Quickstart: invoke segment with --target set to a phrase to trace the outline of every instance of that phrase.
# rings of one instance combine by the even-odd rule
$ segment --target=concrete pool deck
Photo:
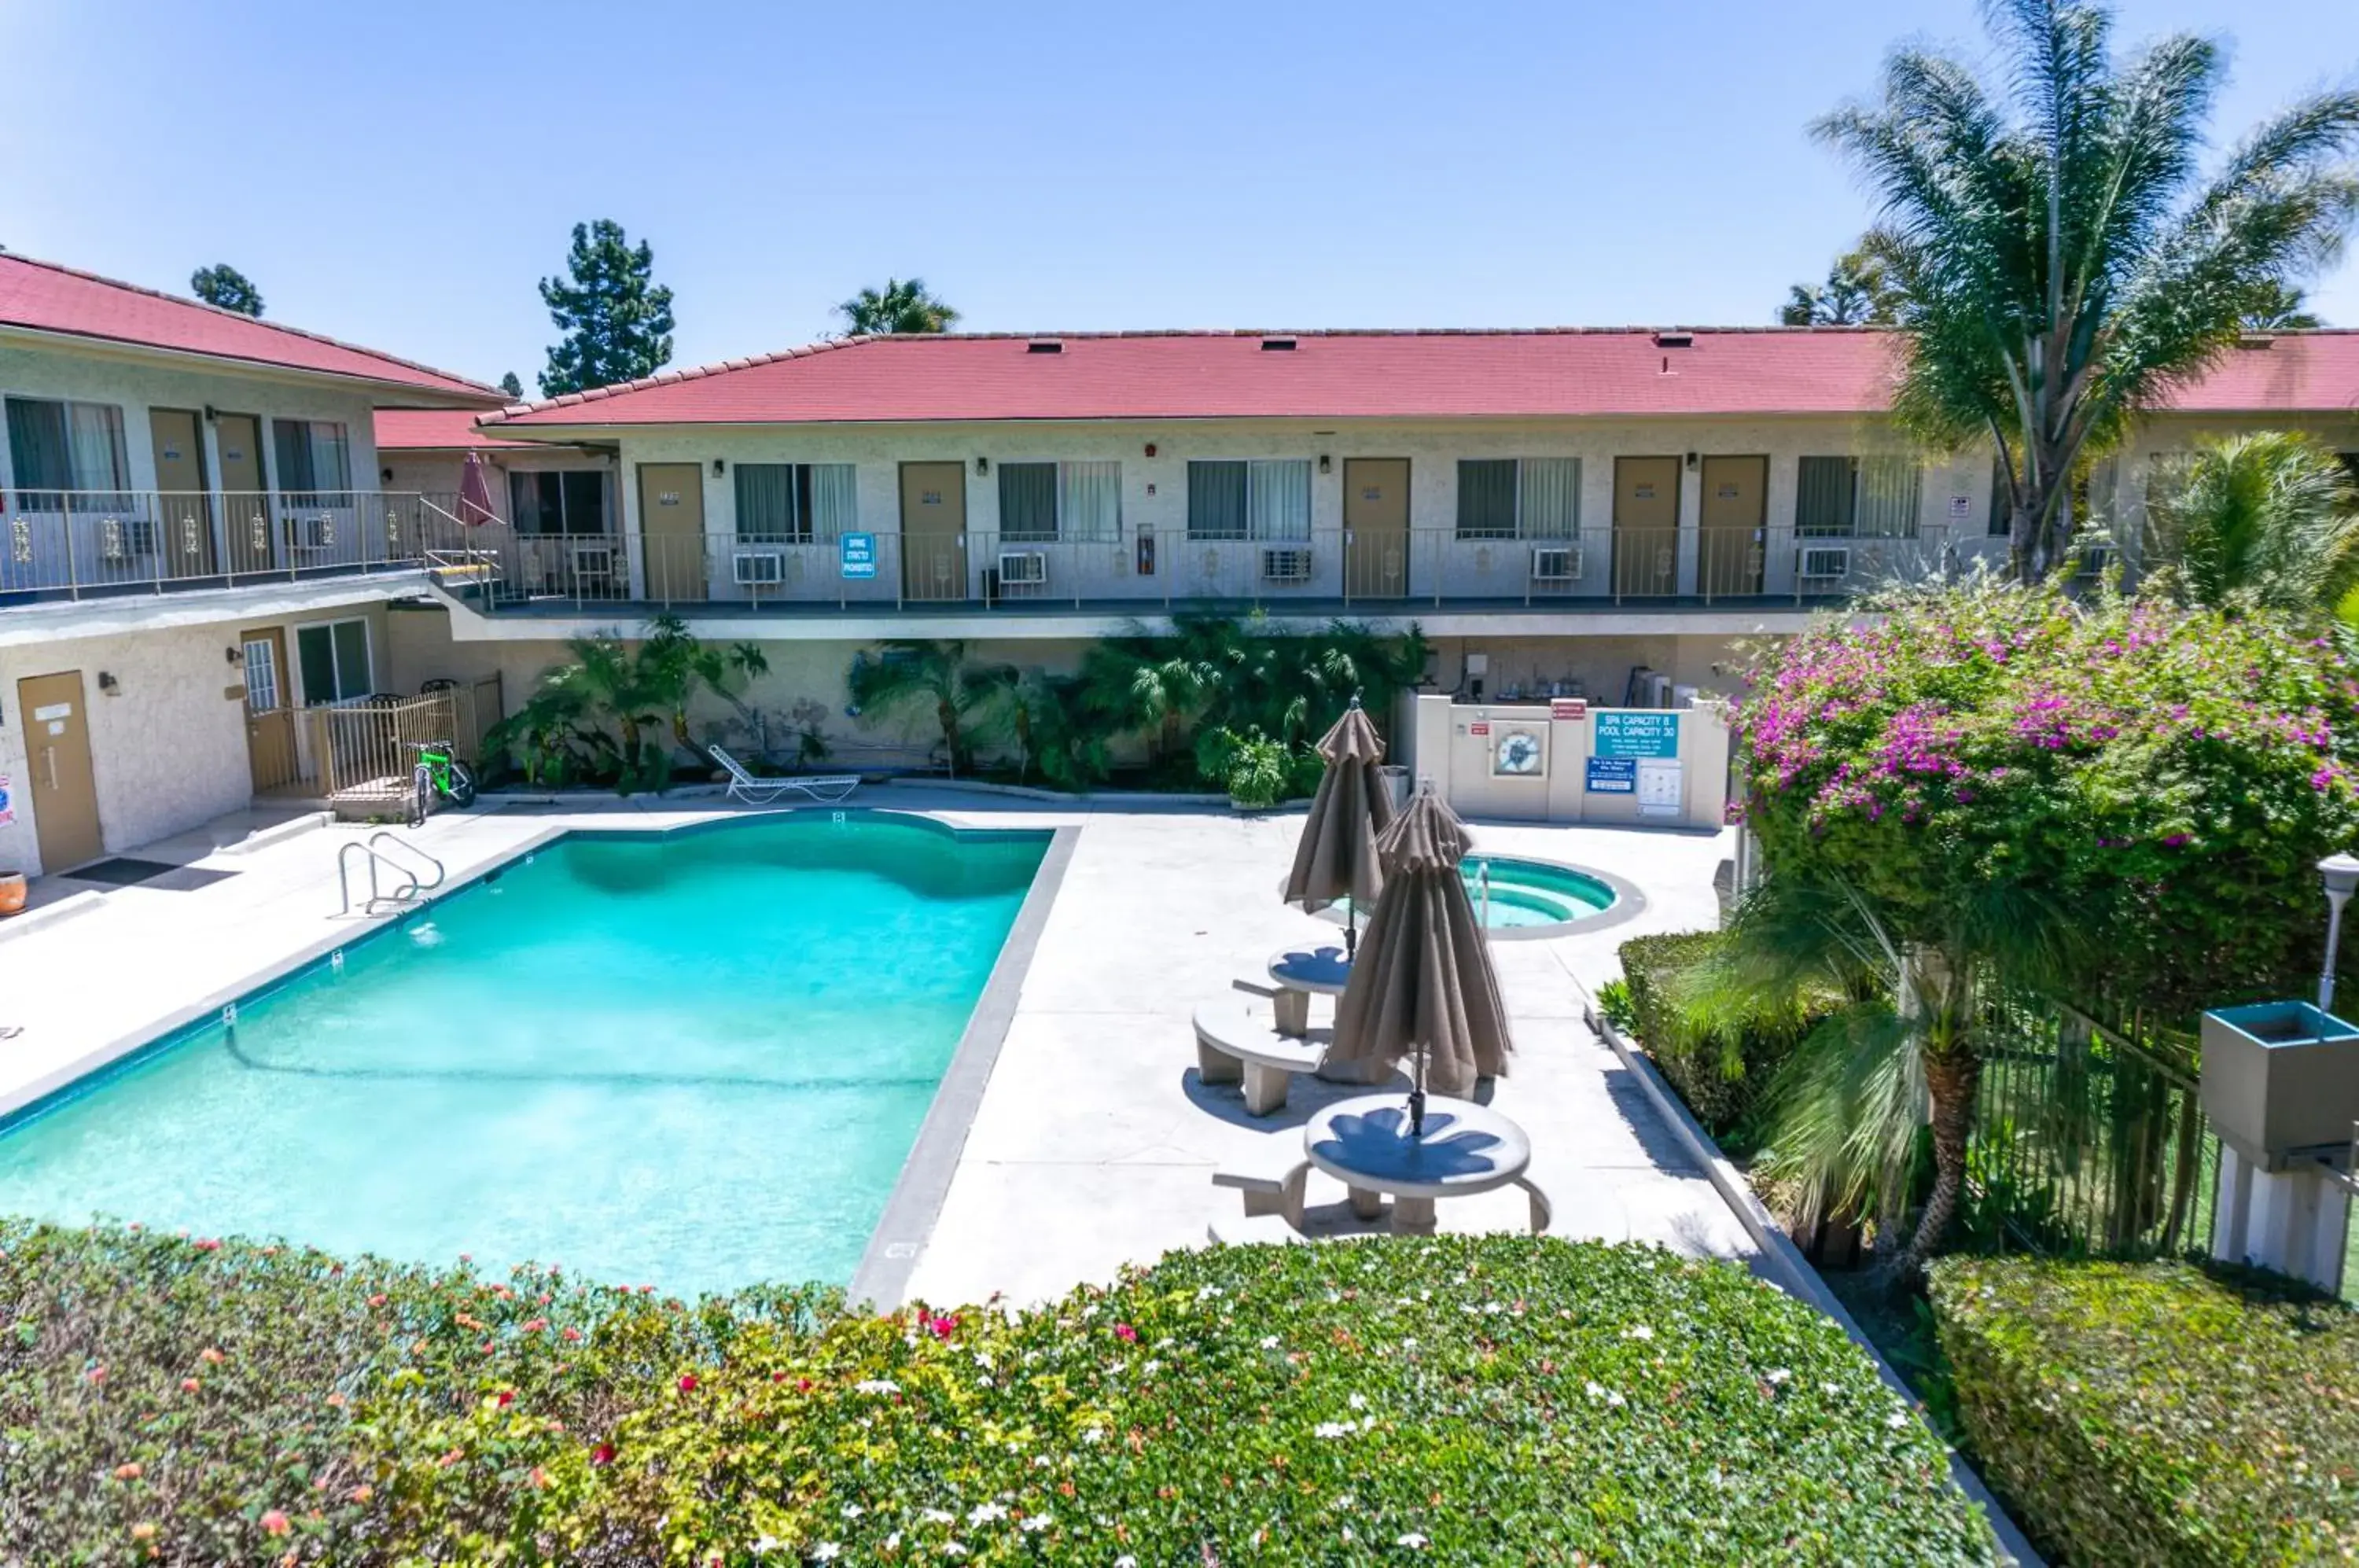
[[[1240,1212],[1237,1193],[1212,1186],[1216,1168],[1263,1166],[1300,1147],[1300,1126],[1321,1104],[1364,1091],[1300,1079],[1288,1106],[1266,1120],[1246,1116],[1236,1091],[1197,1083],[1190,1013],[1283,944],[1334,935],[1334,927],[1280,904],[1276,894],[1302,821],[1299,811],[1245,818],[1215,810],[1035,801],[920,788],[863,790],[850,807],[925,812],[957,826],[1079,828],[962,1148],[956,1147],[931,1234],[901,1259],[910,1294],[946,1303],[992,1296],[1035,1301],[1175,1248],[1203,1245],[1211,1220]],[[152,882],[58,902],[62,879],[43,889],[47,912],[0,931],[0,1022],[23,1031],[0,1045],[0,1113],[16,1107],[356,936],[374,922],[338,918],[337,850],[368,830],[322,827],[223,845],[205,831],[132,852],[184,866]],[[1532,1135],[1532,1175],[1550,1193],[1559,1236],[1656,1240],[1685,1251],[1756,1261],[1752,1237],[1620,1061],[1581,1021],[1586,994],[1616,972],[1615,947],[1638,931],[1693,928],[1716,920],[1712,872],[1727,851],[1723,834],[1475,823],[1479,850],[1575,864],[1612,873],[1644,890],[1648,907],[1636,920],[1548,940],[1495,943],[1493,953],[1514,1021],[1517,1056],[1493,1103]],[[565,828],[679,826],[724,813],[717,799],[678,796],[661,802],[566,800],[439,818],[409,837],[445,862],[454,884]],[[1443,1229],[1522,1228],[1523,1203],[1511,1192],[1443,1205]],[[1343,1199],[1313,1179],[1313,1210]]]

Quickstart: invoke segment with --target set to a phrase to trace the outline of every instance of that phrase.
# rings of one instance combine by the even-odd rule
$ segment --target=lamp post
[[[2343,913],[2355,891],[2359,891],[2359,858],[2340,851],[2317,863],[2331,911],[2323,962],[2319,983],[2317,1006],[2321,1014],[2332,1014],[2335,983],[2335,966]]]

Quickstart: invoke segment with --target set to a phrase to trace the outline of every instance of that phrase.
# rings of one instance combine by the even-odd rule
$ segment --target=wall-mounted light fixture
[[[987,457],[978,456],[975,460],[974,469],[977,476],[987,476],[990,471],[989,461]]]
[[[722,477],[725,472],[725,460],[719,458],[714,458],[712,463],[712,470],[714,477]]]
[[[212,404],[205,404],[202,409],[202,417],[207,423],[216,422],[217,418],[217,411]]]
[[[1321,474],[1332,473],[1332,457],[1327,454],[1321,454],[1318,460],[1318,470]]]
[[[381,482],[389,486],[394,479],[393,471],[389,468],[383,468],[381,472]]]
[[[120,695],[119,681],[111,673],[102,670],[97,677],[99,689],[104,695],[114,696]]]
[[[1699,465],[1699,454],[1691,450],[1685,454],[1685,466],[1691,471],[1697,469]]]
[[[225,662],[233,666],[242,666],[244,661],[243,650],[234,645],[225,648]]]
[[[1150,459],[1156,457],[1158,451],[1157,443],[1148,442],[1144,445],[1144,455]]]

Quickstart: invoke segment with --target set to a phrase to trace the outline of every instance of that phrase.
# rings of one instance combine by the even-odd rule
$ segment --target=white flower
[[[1792,1374],[1788,1368],[1777,1367],[1770,1370],[1767,1375],[1767,1380],[1773,1385],[1782,1385],[1791,1380]]]
[[[1103,1440],[1104,1432],[1102,1427],[1093,1426],[1084,1430],[1081,1436],[1085,1443],[1094,1444]]]
[[[986,1375],[978,1377],[976,1380],[977,1386],[987,1389],[995,1386],[993,1378]]]
[[[974,1365],[988,1369],[992,1365],[991,1357],[985,1353],[976,1352],[973,1356]]]
[[[1585,1391],[1591,1399],[1603,1400],[1610,1406],[1619,1407],[1626,1403],[1624,1396],[1618,1391],[1610,1390],[1593,1379],[1585,1382]]]
[[[1280,1343],[1279,1335],[1270,1334],[1263,1337],[1260,1342],[1260,1347],[1266,1350],[1270,1350],[1277,1348]]]
[[[1350,1408],[1356,1410],[1365,1409],[1366,1401],[1364,1396],[1355,1392],[1349,1396],[1348,1402]]]
[[[1125,1554],[1117,1558],[1114,1563],[1114,1568],[1136,1568],[1136,1559],[1133,1555]]]
[[[1419,1343],[1417,1339],[1412,1337],[1404,1339],[1401,1343],[1401,1348],[1408,1352],[1414,1352],[1418,1347]]]
[[[1083,1309],[1082,1315],[1084,1320],[1093,1319],[1098,1313],[1099,1310],[1098,1304],[1093,1303]]]
[[[813,1549],[811,1555],[813,1561],[822,1563],[832,1562],[841,1554],[841,1546],[835,1541],[820,1541]]]
[[[945,1542],[942,1550],[945,1555],[954,1557],[962,1557],[967,1554],[969,1549],[962,1543],[954,1540]]]
[[[898,1384],[889,1379],[873,1378],[862,1380],[854,1385],[855,1392],[873,1395],[890,1395],[899,1391]]]
[[[1038,1468],[1047,1468],[1051,1466],[1053,1462],[1046,1454],[1033,1455],[1031,1461],[1033,1466]]]
[[[783,1543],[772,1536],[765,1534],[757,1537],[752,1544],[751,1549],[754,1554],[757,1556],[766,1555],[778,1549]]]
[[[1220,1296],[1223,1292],[1220,1287],[1212,1285],[1206,1285],[1200,1288],[1197,1293],[1197,1299],[1201,1301]]]
[[[922,1509],[920,1517],[927,1523],[948,1523],[952,1521],[954,1516],[947,1511],[932,1508]]]
[[[1027,1532],[1037,1532],[1052,1527],[1053,1517],[1046,1513],[1027,1515],[1020,1522],[1020,1529]]]
[[[966,1517],[969,1524],[978,1526],[1005,1519],[1008,1511],[1005,1506],[997,1502],[986,1501],[971,1509]]]
[[[1481,1311],[1486,1315],[1495,1315],[1504,1310],[1503,1304],[1495,1301],[1485,1302]]]
[[[1350,1435],[1355,1429],[1354,1423],[1330,1421],[1319,1423],[1314,1429],[1314,1435],[1321,1439],[1336,1439]]]
[[[857,1519],[864,1514],[865,1510],[864,1506],[856,1504],[846,1504],[842,1510],[842,1516],[847,1519]]]
[[[1397,1537],[1396,1545],[1411,1550],[1422,1550],[1428,1543],[1428,1538],[1420,1532],[1412,1530]]]
[[[1908,1418],[1906,1412],[1896,1410],[1886,1418],[1886,1426],[1896,1431],[1904,1428],[1908,1424]]]
[[[1654,1336],[1654,1332],[1650,1325],[1639,1323],[1624,1330],[1624,1337],[1642,1341],[1651,1340]]]
[[[1161,1364],[1159,1359],[1151,1359],[1143,1364],[1141,1370],[1142,1376],[1153,1376],[1159,1370]]]
[[[900,1531],[897,1530],[889,1533],[884,1544],[887,1552],[897,1551],[902,1539]]]

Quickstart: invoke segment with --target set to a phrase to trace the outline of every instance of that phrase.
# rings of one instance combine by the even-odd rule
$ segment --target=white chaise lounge
[[[719,745],[706,747],[712,757],[724,768],[730,778],[726,797],[756,805],[771,804],[785,793],[795,792],[820,803],[836,804],[849,796],[861,781],[859,776],[791,776],[762,779],[753,775],[736,759]]]

